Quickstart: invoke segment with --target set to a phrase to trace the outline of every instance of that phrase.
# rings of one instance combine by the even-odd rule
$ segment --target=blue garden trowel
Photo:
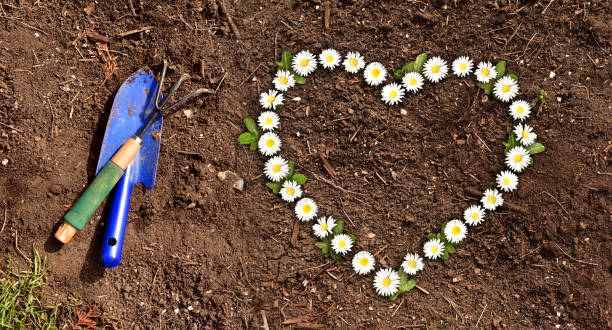
[[[111,268],[116,266],[120,263],[132,191],[135,183],[143,183],[146,188],[150,190],[154,187],[158,163],[163,116],[158,116],[142,139],[142,146],[129,165],[115,188],[108,219],[105,226],[100,257],[100,262],[103,266]],[[96,172],[100,171],[126,141],[144,127],[155,110],[155,100],[158,83],[154,76],[147,69],[140,69],[126,80],[117,93],[108,121]]]

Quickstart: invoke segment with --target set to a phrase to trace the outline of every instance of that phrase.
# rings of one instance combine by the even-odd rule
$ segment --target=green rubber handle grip
[[[64,216],[64,220],[80,231],[120,179],[125,171],[122,168],[110,160],[99,172],[83,193],[72,207]]]

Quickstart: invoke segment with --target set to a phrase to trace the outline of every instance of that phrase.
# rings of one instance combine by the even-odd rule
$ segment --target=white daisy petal
[[[459,220],[455,219],[448,222],[444,229],[444,233],[446,240],[452,243],[457,243],[462,241],[466,237],[467,233],[467,227]]]
[[[466,76],[472,72],[473,66],[473,62],[470,58],[466,56],[462,56],[454,60],[452,64],[453,73],[458,77],[462,77]]]
[[[495,189],[487,189],[481,199],[481,203],[482,203],[484,208],[491,211],[495,210],[495,209],[503,204],[503,199],[500,193]]]
[[[424,245],[423,249],[425,257],[426,257],[430,259],[436,259],[440,257],[443,253],[444,251],[444,246],[439,239],[435,238],[428,240]]]
[[[473,205],[469,207],[464,211],[464,221],[468,224],[474,226],[480,224],[483,220],[484,222],[485,213],[484,209],[479,205]]]
[[[512,117],[516,120],[521,120],[525,119],[529,116],[531,108],[531,106],[526,101],[520,100],[516,100],[511,104],[510,109],[510,113]]]
[[[307,50],[298,52],[293,58],[292,65],[292,70],[301,76],[305,77],[315,71],[317,64],[316,60],[314,55]]]
[[[350,73],[356,73],[358,72],[365,67],[365,62],[364,57],[357,52],[348,52],[343,63],[344,66],[346,71]]]
[[[275,154],[280,151],[281,145],[281,141],[277,134],[272,132],[268,132],[260,136],[258,143],[259,151],[265,156],[271,156]]]
[[[279,125],[279,117],[275,112],[269,111],[263,111],[258,118],[258,123],[261,128],[265,131],[269,131],[277,129]]]
[[[403,263],[401,265],[405,273],[409,274],[410,275],[414,275],[419,271],[423,269],[424,267],[423,259],[417,254],[413,254],[409,253],[405,256]]]
[[[482,83],[487,83],[492,80],[496,78],[497,74],[495,67],[489,62],[480,62],[477,67],[478,68],[474,71],[478,81]]]
[[[360,251],[353,257],[352,264],[353,268],[356,273],[360,275],[364,275],[370,273],[374,268],[376,263],[374,258],[372,254],[366,251]]]
[[[400,283],[400,277],[398,272],[389,268],[381,269],[377,272],[375,276],[373,285],[377,293],[378,294],[386,297],[394,295],[398,291]]]
[[[381,92],[382,96],[382,100],[389,105],[394,105],[401,102],[404,95],[404,91],[399,84],[395,83],[391,83],[384,86]]]
[[[286,176],[289,172],[289,166],[287,161],[283,158],[279,156],[274,156],[268,160],[265,164],[264,169],[264,173],[268,179],[274,182],[278,182]]]
[[[503,102],[508,102],[518,95],[519,89],[518,83],[510,76],[504,76],[496,81],[493,90],[494,96]]]
[[[275,110],[277,106],[282,105],[283,103],[284,98],[283,94],[275,90],[270,90],[267,92],[262,92],[260,95],[260,103],[263,108],[267,109],[271,109]]]
[[[402,79],[402,83],[404,87],[407,91],[416,92],[422,88],[424,82],[424,78],[423,77],[420,73],[416,72],[408,72],[410,73],[406,73]]]
[[[295,213],[297,217],[300,221],[307,222],[313,219],[317,215],[318,208],[317,204],[312,199],[308,198],[302,198],[296,203],[295,208]]]
[[[286,70],[278,70],[275,77],[273,80],[273,84],[274,84],[276,89],[283,92],[287,91],[287,90],[295,85],[295,80],[293,75],[290,71]]]
[[[322,238],[326,237],[330,234],[332,233],[332,229],[333,229],[336,223],[332,216],[326,217],[324,216],[320,218],[319,219],[316,224],[313,225],[313,230],[315,234],[318,238]]]
[[[319,61],[322,66],[326,69],[328,69],[332,70],[340,64],[341,59],[341,55],[336,50],[332,49],[324,49],[319,56]]]
[[[445,78],[448,72],[448,67],[446,61],[436,56],[428,59],[424,65],[423,70],[423,75],[430,81],[435,83],[440,81]]]
[[[352,248],[353,244],[353,240],[348,235],[344,234],[340,234],[334,236],[331,242],[331,247],[335,253],[343,255],[349,252]]]
[[[509,192],[513,191],[517,188],[519,180],[516,174],[515,174],[510,171],[503,171],[495,177],[499,188],[505,192]]]
[[[282,187],[279,192],[283,200],[288,202],[292,202],[296,199],[301,197],[302,193],[301,187],[296,181],[290,180],[288,180],[283,183]]]
[[[506,159],[505,161],[508,167],[513,171],[518,173],[525,169],[529,165],[531,161],[531,157],[528,151],[524,148],[520,146],[516,146],[509,151],[506,155]]]
[[[534,143],[537,137],[536,133],[534,133],[532,128],[529,125],[525,124],[517,124],[514,129],[514,133],[516,134],[518,141],[520,141],[523,146],[528,146]]]
[[[377,86],[383,83],[386,79],[387,71],[382,64],[376,62],[372,62],[365,67],[364,74],[364,78],[369,85],[373,86]]]

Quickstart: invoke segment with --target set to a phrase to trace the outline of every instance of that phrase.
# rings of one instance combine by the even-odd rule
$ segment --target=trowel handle
[[[56,239],[65,244],[67,244],[77,232],[82,229],[87,222],[122,176],[125,170],[139,150],[142,144],[142,140],[136,136],[134,136],[125,142],[121,148],[115,153],[111,159],[99,172],[83,193],[68,212],[64,216],[64,221],[55,234]]]
[[[113,196],[108,220],[105,225],[105,229],[102,241],[102,246],[100,256],[100,263],[105,267],[112,268],[118,266],[121,260],[122,250],[127,222],[131,196],[134,185],[134,165],[130,164],[122,177],[118,183]]]

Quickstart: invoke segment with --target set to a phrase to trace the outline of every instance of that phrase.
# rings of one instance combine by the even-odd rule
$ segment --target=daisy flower
[[[524,146],[528,146],[534,143],[537,137],[536,133],[533,133],[532,129],[529,125],[525,124],[524,125],[520,124],[519,124],[515,126],[514,131],[518,139]]]
[[[456,219],[449,221],[446,225],[444,229],[444,233],[446,240],[452,243],[457,243],[462,241],[466,237],[467,233],[467,227],[459,220]]]
[[[482,83],[487,83],[493,79],[497,76],[497,73],[495,67],[489,62],[480,62],[477,67],[475,73],[478,81]]]
[[[348,52],[343,63],[346,71],[350,73],[356,73],[363,69],[365,65],[364,57],[357,52]]]
[[[279,192],[283,200],[288,202],[292,202],[296,199],[301,197],[302,193],[302,191],[300,186],[296,181],[290,180],[288,180],[283,183],[282,187]]]
[[[282,105],[283,103],[284,98],[283,94],[275,90],[270,90],[267,92],[262,92],[260,95],[260,103],[263,108],[267,109],[271,109],[275,110],[277,106]]]
[[[295,207],[295,211],[297,218],[301,221],[305,222],[309,221],[315,217],[318,211],[318,207],[316,203],[312,199],[308,198],[302,198],[296,203]]]
[[[273,80],[273,84],[274,84],[276,89],[283,92],[287,91],[287,90],[295,85],[295,80],[292,73],[290,71],[286,70],[278,70],[275,77]]]
[[[507,153],[505,163],[515,172],[520,172],[527,167],[530,163],[531,157],[528,151],[524,148],[520,146],[516,146]]]
[[[399,84],[395,83],[390,83],[383,87],[382,92],[381,90],[382,99],[385,103],[389,105],[393,105],[401,102],[404,95],[404,91]]]
[[[377,293],[382,296],[391,296],[397,293],[400,283],[400,277],[398,272],[389,268],[378,270],[375,276],[374,282],[373,284]]]
[[[316,68],[317,63],[314,55],[307,50],[298,52],[293,58],[292,65],[292,70],[301,76],[305,77],[312,73]]]
[[[476,225],[480,224],[484,220],[485,212],[483,208],[479,205],[473,205],[469,207],[464,211],[464,221],[468,224],[473,226]]]
[[[259,151],[265,156],[271,156],[275,154],[280,150],[281,146],[281,141],[277,134],[271,132],[267,132],[261,136],[258,142]]]
[[[276,156],[271,158],[265,163],[264,172],[268,179],[274,182],[279,182],[283,178],[289,173],[289,166],[286,160],[280,156]]]
[[[484,194],[484,195],[481,199],[481,203],[482,203],[485,209],[492,211],[503,204],[503,199],[501,194],[495,189],[487,189]]]
[[[320,218],[319,219],[317,223],[313,225],[313,230],[315,234],[318,238],[323,238],[328,236],[328,235],[332,233],[332,230],[336,224],[334,219],[331,216],[327,217],[324,216]]]
[[[493,90],[494,96],[500,100],[504,102],[508,102],[518,95],[519,89],[518,83],[510,76],[504,76],[495,82]]]
[[[520,100],[516,100],[511,104],[510,109],[510,113],[512,117],[516,120],[521,120],[525,119],[529,116],[531,108],[531,106],[526,101]]]
[[[513,191],[517,188],[518,184],[518,176],[510,171],[503,171],[495,177],[499,188],[505,192],[509,192]]]
[[[408,72],[410,73],[406,73],[402,79],[402,83],[403,85],[407,91],[416,92],[422,88],[424,82],[424,78],[423,77],[420,73],[416,72]]]
[[[341,59],[341,55],[336,50],[332,49],[324,49],[319,56],[319,61],[322,66],[326,69],[328,69],[332,70],[340,64]]]
[[[372,86],[376,86],[381,84],[386,78],[387,71],[382,64],[376,62],[372,62],[365,67],[364,73],[364,77],[367,83]]]
[[[278,128],[279,124],[279,116],[275,113],[271,111],[263,111],[258,118],[258,123],[261,128],[265,131],[270,131]]]
[[[375,260],[372,254],[366,251],[359,251],[354,257],[352,261],[352,265],[355,272],[360,275],[364,275],[370,273],[374,268],[375,264]]]
[[[439,239],[435,238],[430,240],[425,243],[423,249],[425,257],[426,257],[430,259],[436,259],[442,255],[444,250],[444,246]]]
[[[448,69],[447,62],[439,57],[433,57],[428,59],[424,65],[423,70],[423,74],[429,81],[434,82],[438,82],[447,76]]]
[[[333,250],[335,253],[343,255],[350,251],[353,245],[353,243],[352,238],[345,234],[338,234],[340,235],[335,235],[331,242],[331,246]]]
[[[408,253],[405,257],[403,262],[401,265],[405,273],[409,274],[410,275],[415,275],[416,273],[424,268],[424,264],[422,259],[418,254],[414,254]]]
[[[470,58],[466,56],[462,56],[454,60],[452,64],[453,73],[457,76],[459,77],[463,77],[471,73],[473,68],[473,62]]]

